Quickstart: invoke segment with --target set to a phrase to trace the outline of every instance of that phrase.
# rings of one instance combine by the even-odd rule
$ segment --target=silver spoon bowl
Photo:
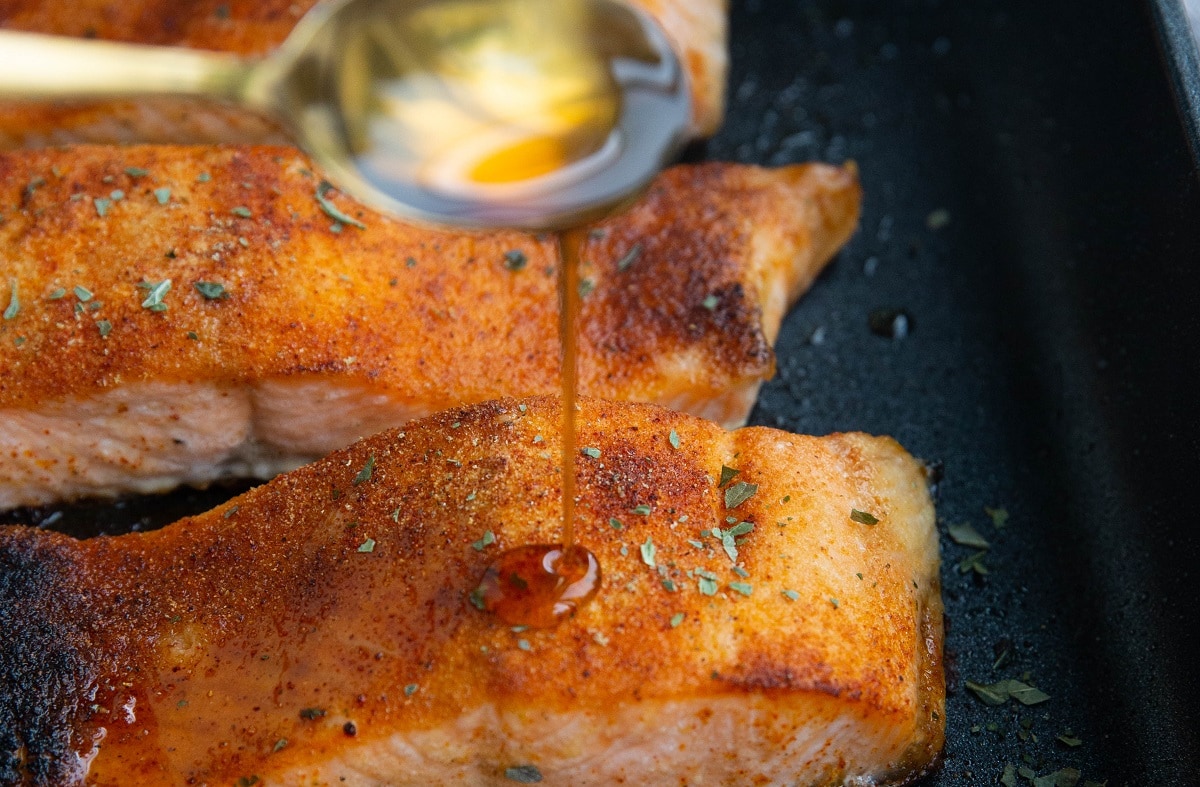
[[[339,188],[372,207],[417,221],[468,227],[506,226],[532,230],[559,230],[606,214],[637,194],[681,149],[692,113],[686,77],[663,32],[645,13],[611,0],[334,0],[316,5],[275,52],[257,60],[227,54],[0,31],[0,98],[10,100],[104,99],[170,95],[220,99],[274,118]]]

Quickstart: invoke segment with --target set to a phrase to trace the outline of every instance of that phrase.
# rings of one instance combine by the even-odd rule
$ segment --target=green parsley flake
[[[839,600],[835,597],[830,597],[829,601],[834,608],[839,608],[840,604]]]
[[[122,200],[125,196],[125,191],[118,189],[114,190],[110,193],[110,198],[115,202]]]
[[[1056,736],[1056,739],[1069,747],[1074,748],[1083,744],[1083,740],[1077,737],[1069,730],[1065,730],[1062,734]]]
[[[680,439],[678,434],[676,430],[672,429],[669,434],[668,439],[671,446],[675,449],[680,449]]]
[[[223,284],[215,282],[198,281],[194,283],[194,287],[206,300],[215,300],[227,298],[228,294]]]
[[[168,307],[163,301],[163,297],[170,291],[172,284],[171,279],[167,279],[157,282],[142,281],[138,283],[137,287],[148,292],[147,296],[141,304],[142,307],[155,312],[161,312],[166,311]]]
[[[234,215],[248,219],[252,217],[252,212],[247,206],[238,206],[229,211]]]
[[[634,507],[631,511],[632,513],[643,516],[648,516],[652,510],[650,506],[645,504],[641,504]]]
[[[211,181],[211,175],[207,172],[201,172],[196,178],[196,182],[205,183]]]
[[[199,341],[199,337],[197,333],[193,331],[188,331],[186,335],[188,339],[195,341]]]
[[[619,519],[613,518],[609,518],[609,524],[613,529],[617,530],[621,530],[623,527],[623,523]]]
[[[730,582],[729,587],[745,596],[750,596],[753,591],[752,585],[749,583],[735,582]]]
[[[640,550],[642,561],[647,565],[653,569],[656,565],[655,559],[656,549],[651,539],[649,536],[646,541],[640,546]]]
[[[997,529],[1003,529],[1007,524],[1009,517],[1009,512],[1004,508],[993,508],[985,507],[984,510],[992,521],[993,526]]]
[[[302,719],[307,720],[314,720],[326,716],[326,710],[322,708],[312,707],[301,709],[299,714]]]
[[[630,249],[630,250],[617,261],[617,269],[620,271],[625,271],[636,262],[642,253],[643,247],[641,242],[636,242]]]
[[[785,589],[781,591],[783,596],[790,601],[794,601],[798,600],[799,594],[797,591],[789,589]]]
[[[468,596],[469,601],[473,606],[482,611],[486,611],[486,605],[484,600],[482,587],[477,587],[471,591]]]
[[[273,752],[278,752],[287,747],[288,743],[289,742],[287,738],[281,738],[276,741],[273,747]]]
[[[715,596],[719,586],[716,577],[708,572],[699,572],[698,579],[698,589],[701,594],[709,596]]]
[[[377,541],[369,537],[357,548],[357,552],[362,553],[373,553]]]
[[[723,487],[731,481],[735,477],[740,474],[740,470],[728,467],[729,466],[722,465],[720,474],[719,487]]]
[[[65,296],[67,291],[61,287],[56,288],[47,296],[49,300],[57,300],[61,299]]]
[[[747,521],[743,521],[726,530],[725,533],[735,537],[746,535],[754,530],[754,524]]]
[[[674,581],[665,577],[661,582],[665,590],[672,593],[677,591],[677,587]],[[665,566],[660,566],[661,569],[665,569]]]
[[[601,453],[600,449],[592,447],[586,447],[582,449],[582,454],[583,454],[593,459],[597,459],[600,457]]]
[[[370,480],[372,476],[375,466],[375,457],[372,453],[369,457],[365,465],[354,478],[352,482],[355,486]]]
[[[112,332],[112,325],[110,321],[106,320],[100,320],[96,323],[101,337],[105,338]]]
[[[531,651],[531,645],[528,640],[524,639],[518,639],[517,644],[518,648],[524,651]]]
[[[480,539],[472,543],[472,547],[477,551],[483,551],[488,546],[496,543],[496,538],[492,530],[487,530]]]
[[[533,765],[518,765],[506,768],[504,772],[505,778],[511,781],[527,784],[543,782],[543,777],[539,769]]]
[[[986,550],[980,550],[965,558],[958,563],[956,568],[959,573],[965,574],[971,572],[980,575],[986,575],[990,572],[982,560],[988,555]]]
[[[725,505],[727,509],[735,508],[743,503],[751,497],[757,492],[758,488],[757,484],[751,484],[744,481],[739,481],[729,486],[725,491]]]
[[[318,186],[314,196],[323,211],[331,218],[338,222],[350,225],[365,230],[367,225],[344,213],[325,196],[333,187],[328,181],[322,181]]]
[[[412,684],[407,684],[404,688],[404,692],[405,696],[411,696],[415,694],[419,689],[419,685],[414,683]]]
[[[3,314],[3,319],[7,321],[16,318],[20,310],[20,306],[18,290],[18,283],[16,278],[10,278],[10,300],[8,305]]]
[[[504,266],[508,271],[516,272],[525,268],[528,260],[526,255],[523,251],[514,249],[504,253]]]
[[[1009,679],[988,685],[966,681],[966,686],[981,700],[987,705],[996,706],[1004,704],[1009,698],[1014,699],[1024,705],[1033,705],[1049,700],[1050,696],[1036,688],[1014,679]]]
[[[968,523],[964,523],[959,525],[948,525],[948,536],[957,544],[970,547],[977,549],[988,549],[990,546],[989,542]]]
[[[850,519],[856,522],[867,525],[876,525],[880,520],[872,514],[856,509],[852,509],[850,515]]]
[[[581,299],[589,296],[595,289],[595,282],[589,278],[584,278],[579,281],[578,288],[579,296]]]
[[[673,629],[677,627],[685,620],[685,614],[681,612],[677,612],[670,619],[670,625]]]
[[[146,176],[150,173],[147,169],[136,167],[127,167],[124,171],[128,176],[135,179]]]
[[[714,311],[719,303],[718,296],[710,294],[702,302],[702,306],[709,311]]]
[[[105,217],[107,214],[111,203],[111,199],[99,198],[94,198],[93,201],[95,209],[99,217]]]
[[[171,189],[168,187],[162,187],[154,190],[153,193],[159,205],[167,205],[171,196]]]

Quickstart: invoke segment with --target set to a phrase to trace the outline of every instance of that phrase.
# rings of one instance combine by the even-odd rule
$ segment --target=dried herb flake
[[[514,249],[504,253],[504,267],[511,272],[516,272],[525,268],[527,264],[528,259],[526,255],[523,251]]]
[[[375,457],[372,453],[369,457],[363,468],[357,473],[352,482],[355,486],[369,481],[372,477],[375,466]]]
[[[544,779],[539,769],[533,765],[518,765],[506,768],[504,772],[505,778],[511,781],[527,784],[535,783],[539,783]]]
[[[870,513],[856,509],[852,509],[850,515],[850,520],[867,525],[874,525],[878,523],[879,519]]]
[[[12,320],[19,315],[20,307],[17,278],[10,278],[10,300],[8,305],[3,314],[3,320]]]
[[[947,529],[949,537],[957,544],[984,550],[990,548],[989,542],[968,523],[963,523],[958,525],[949,525]]]
[[[333,188],[331,184],[326,181],[322,181],[319,185],[314,195],[321,208],[328,216],[336,221],[353,226],[365,230],[366,225],[341,211],[331,201],[327,199],[325,195]]]
[[[213,300],[224,299],[228,297],[228,293],[223,284],[215,282],[198,281],[194,283],[194,287],[206,300]]]
[[[634,264],[641,255],[643,250],[642,242],[636,242],[630,249],[630,250],[617,261],[617,270],[624,271]]]
[[[640,546],[640,550],[642,561],[647,565],[653,569],[656,565],[655,558],[656,552],[656,548],[649,536],[646,541]]]
[[[164,296],[169,292],[172,286],[171,278],[157,282],[143,281],[138,283],[137,287],[147,291],[147,296],[141,304],[142,307],[155,312],[162,312],[166,311],[168,307],[163,301]]]
[[[735,508],[743,503],[755,494],[758,489],[758,485],[749,483],[744,481],[739,481],[729,486],[725,491],[725,505],[727,509]]]

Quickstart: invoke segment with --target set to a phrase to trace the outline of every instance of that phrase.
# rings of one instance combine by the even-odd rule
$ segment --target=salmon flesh
[[[758,427],[727,432],[717,424],[653,406],[585,400],[581,404],[577,540],[597,556],[604,576],[598,595],[555,629],[509,628],[470,601],[486,566],[506,549],[560,539],[559,400],[548,398],[488,402],[446,412],[362,441],[201,514],[157,531],[79,541],[55,532],[19,527],[0,528],[0,782],[7,784],[499,785],[543,779],[546,784],[874,785],[907,783],[928,770],[940,754],[944,731],[941,606],[934,516],[923,468],[893,440],[857,434],[806,437]]]

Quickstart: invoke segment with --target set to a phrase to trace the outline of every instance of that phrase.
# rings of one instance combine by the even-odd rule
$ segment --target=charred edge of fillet
[[[0,784],[54,785],[71,781],[79,749],[91,747],[79,739],[88,693],[98,685],[97,661],[78,609],[70,604],[69,578],[74,572],[74,562],[69,557],[67,540],[34,530],[12,528],[0,538],[0,700]]]

